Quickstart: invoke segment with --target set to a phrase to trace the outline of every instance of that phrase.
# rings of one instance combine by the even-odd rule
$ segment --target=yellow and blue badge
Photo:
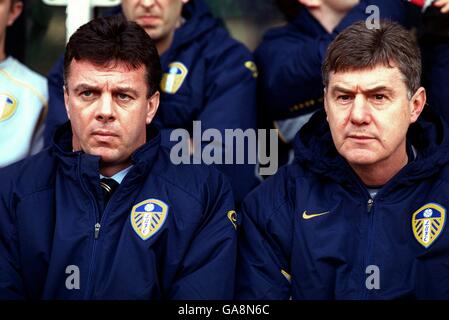
[[[417,210],[413,213],[412,218],[412,225],[413,233],[417,241],[427,249],[438,237],[441,233],[444,227],[445,223],[446,209],[440,205],[435,203],[428,203]]]
[[[235,210],[231,210],[227,212],[227,216],[228,218],[231,222],[235,229],[237,229],[237,214]]]
[[[165,223],[168,211],[168,205],[162,201],[157,199],[148,199],[135,205],[132,209],[130,218],[131,224],[135,232],[144,240],[148,239],[159,231]]]
[[[252,61],[246,61],[244,65],[247,69],[249,69],[252,73],[253,78],[257,78],[258,76],[258,70],[256,64]]]
[[[17,108],[17,103],[16,99],[12,96],[8,94],[0,93],[0,122],[9,119],[15,112]]]
[[[161,89],[165,92],[171,94],[175,94],[179,89],[183,83],[188,73],[188,70],[185,65],[180,62],[173,62],[168,65],[168,72],[164,73],[161,82]]]

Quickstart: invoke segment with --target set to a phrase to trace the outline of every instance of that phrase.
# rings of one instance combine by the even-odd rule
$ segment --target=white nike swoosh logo
[[[302,218],[306,220],[311,219],[315,217],[321,216],[327,214],[331,212],[329,211],[328,211],[316,214],[307,214],[307,211],[305,210],[302,215]]]

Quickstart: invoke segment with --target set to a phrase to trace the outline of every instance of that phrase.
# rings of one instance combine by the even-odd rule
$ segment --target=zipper
[[[100,223],[97,222],[94,227],[95,228],[94,231],[94,239],[96,240],[98,239],[101,226]]]
[[[366,279],[367,274],[366,273],[366,269],[370,260],[372,251],[373,240],[374,218],[374,201],[375,200],[370,197],[367,202],[367,207],[366,207],[368,215],[369,215],[368,219],[369,219],[367,242],[367,249],[366,254],[364,260],[364,265],[365,271],[363,272],[364,276],[364,279],[363,284],[365,287],[363,291],[364,292],[363,296],[363,300],[367,300],[369,290],[366,286]]]
[[[85,186],[80,173],[81,163],[81,153],[78,156],[78,168],[77,172],[80,183],[83,190],[88,196],[92,206],[94,210],[95,219],[94,232],[94,238],[91,256],[89,267],[88,278],[86,284],[86,292],[84,298],[89,299],[91,295],[93,288],[91,284],[93,275],[94,263],[96,255],[97,240],[99,236],[101,226],[99,221],[99,214],[95,199]]]
[[[375,201],[371,198],[370,198],[367,203],[367,212],[370,213],[371,213],[371,209],[372,209],[374,202]]]

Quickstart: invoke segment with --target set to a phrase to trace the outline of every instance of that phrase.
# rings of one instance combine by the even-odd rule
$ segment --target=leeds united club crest
[[[135,205],[132,209],[130,217],[131,223],[134,230],[143,240],[147,240],[159,231],[163,226],[167,216],[168,210],[168,206],[163,201],[156,199],[148,199]]]
[[[430,203],[423,206],[413,213],[412,218],[412,225],[413,233],[417,241],[423,246],[427,248],[436,240],[441,233],[444,227],[446,218],[446,212],[445,208],[438,204],[434,203]]]

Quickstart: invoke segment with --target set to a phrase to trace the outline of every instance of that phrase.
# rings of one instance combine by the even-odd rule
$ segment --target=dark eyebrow
[[[134,96],[138,96],[138,92],[134,89],[130,87],[126,86],[122,86],[124,87],[118,87],[114,88],[113,92],[116,93],[121,93],[130,94]]]
[[[365,91],[366,93],[371,94],[376,92],[383,91],[390,93],[392,93],[392,89],[389,88],[385,86],[379,86],[377,87],[376,87],[369,89]]]
[[[364,93],[370,94],[381,91],[385,91],[389,93],[392,93],[392,89],[391,89],[386,86],[381,85],[376,87],[375,87],[365,90]],[[350,89],[348,89],[337,85],[331,88],[331,92],[334,94],[336,92],[340,92],[348,94],[350,94],[354,92]]]
[[[85,91],[93,91],[98,90],[98,88],[94,86],[86,84],[80,84],[76,86],[73,88],[73,92],[77,93]]]
[[[77,94],[84,91],[99,91],[100,89],[96,86],[83,83],[81,83],[74,88],[73,91],[76,95]],[[122,86],[124,87],[117,87],[112,90],[114,94],[121,93],[130,94],[136,96],[138,95],[138,92],[134,89],[130,87],[126,86]]]
[[[348,89],[337,85],[331,88],[331,93],[334,94],[336,93],[334,92],[340,92],[350,94],[348,93],[352,93],[354,92],[350,89]]]

